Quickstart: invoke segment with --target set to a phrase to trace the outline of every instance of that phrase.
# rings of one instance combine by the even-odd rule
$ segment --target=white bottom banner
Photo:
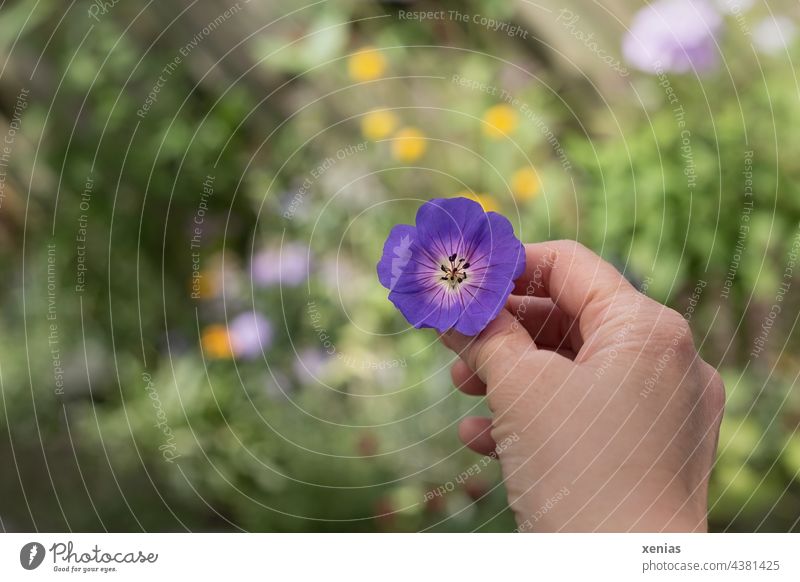
[[[199,575],[202,580],[219,576],[237,579],[317,580],[359,582],[425,580],[560,580],[595,579],[600,576],[615,580],[800,580],[800,537],[791,534],[322,534],[8,534],[0,535],[0,581],[67,579],[137,580],[167,580],[169,576]]]

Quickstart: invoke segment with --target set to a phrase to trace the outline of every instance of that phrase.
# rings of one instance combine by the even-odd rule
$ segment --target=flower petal
[[[464,293],[470,297],[465,303],[465,309],[454,326],[457,331],[468,336],[476,335],[495,319],[505,305],[514,285],[513,280],[497,278],[484,280],[479,288],[475,287],[464,287]]]
[[[442,285],[435,285],[421,291],[402,293],[394,291],[388,297],[415,328],[434,328],[441,332],[446,331],[454,326],[463,312],[464,307],[460,300],[459,294],[448,289]]]
[[[447,199],[434,199],[421,206],[417,213],[416,222],[420,247],[424,248],[436,259],[448,256],[464,248],[465,243],[471,240],[486,223],[486,215],[481,206],[477,202],[463,198],[449,198]]]

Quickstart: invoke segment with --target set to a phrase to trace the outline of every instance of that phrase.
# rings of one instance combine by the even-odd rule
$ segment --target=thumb
[[[441,337],[442,342],[453,351],[480,377],[483,382],[489,384],[491,378],[501,378],[508,374],[521,360],[536,352],[537,348],[528,332],[510,312],[505,309],[476,337],[469,337],[452,330],[444,333]]]

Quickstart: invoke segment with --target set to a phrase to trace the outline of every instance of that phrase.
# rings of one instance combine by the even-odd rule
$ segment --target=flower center
[[[440,268],[444,274],[441,278],[451,289],[455,289],[468,278],[467,269],[471,266],[465,257],[459,257],[454,253],[448,257],[446,261],[442,261]]]

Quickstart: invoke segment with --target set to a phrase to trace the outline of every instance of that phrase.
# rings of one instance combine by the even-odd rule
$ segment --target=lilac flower
[[[299,243],[288,243],[281,247],[264,249],[257,253],[251,260],[251,275],[255,284],[261,287],[267,287],[276,285],[289,286],[297,286],[307,279],[309,270],[309,249],[306,245]]]
[[[377,267],[380,283],[390,291],[389,298],[415,328],[430,327],[442,332],[454,328],[462,334],[473,336],[483,330],[500,312],[513,288],[514,280],[520,276],[525,266],[524,248],[514,234],[512,225],[505,217],[494,212],[485,213],[479,204],[465,198],[433,199],[422,205],[416,214],[416,226],[398,225],[393,228],[384,246],[383,255]]]
[[[790,46],[797,34],[797,27],[791,19],[785,16],[777,16],[765,18],[756,25],[753,31],[753,43],[762,54],[775,55],[785,51]]]
[[[635,15],[630,28],[623,41],[623,54],[630,64],[646,72],[657,73],[661,71],[683,73],[691,71],[704,72],[714,69],[718,64],[719,56],[716,44],[716,36],[722,25],[722,17],[706,0],[658,0],[643,8]]]
[[[255,359],[271,346],[273,336],[273,329],[269,321],[261,314],[252,311],[240,314],[229,323],[228,330],[231,348],[234,356],[246,359]]]

